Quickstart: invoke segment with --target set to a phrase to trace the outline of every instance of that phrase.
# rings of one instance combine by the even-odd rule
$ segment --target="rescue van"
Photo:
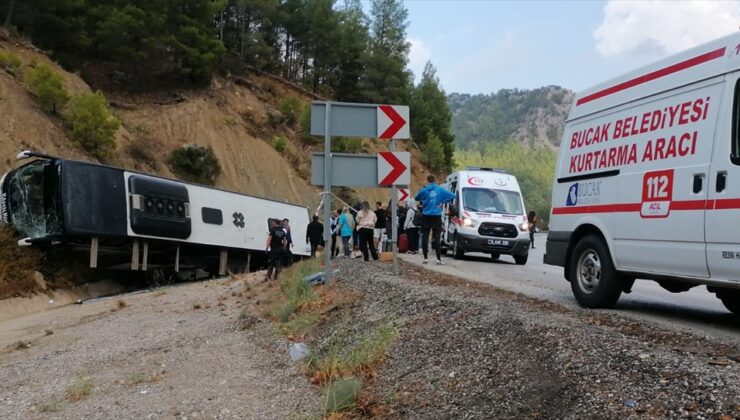
[[[459,259],[467,252],[477,252],[489,254],[494,261],[502,254],[512,255],[516,263],[523,266],[527,262],[530,244],[527,219],[520,188],[515,176],[498,169],[470,167],[448,176],[443,187],[454,193],[456,198],[444,213],[443,225],[445,229],[442,239],[444,247],[451,250],[454,258]]]
[[[577,94],[565,125],[554,179],[550,225],[544,262],[562,267],[577,302],[586,307],[609,307],[616,303],[622,292],[630,292],[635,279],[654,280],[670,292],[682,292],[703,284],[735,314],[740,313],[740,130],[740,33],[688,50]]]

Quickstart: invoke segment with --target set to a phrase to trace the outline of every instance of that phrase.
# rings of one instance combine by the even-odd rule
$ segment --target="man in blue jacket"
[[[422,203],[422,246],[424,258],[423,264],[428,264],[428,244],[430,231],[432,232],[433,242],[433,246],[436,252],[437,261],[437,265],[442,265],[440,241],[442,225],[442,217],[441,219],[443,205],[455,199],[455,195],[435,183],[435,177],[429,174],[426,186],[419,191],[414,198]]]

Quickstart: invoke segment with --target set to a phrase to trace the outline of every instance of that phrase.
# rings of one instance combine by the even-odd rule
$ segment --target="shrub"
[[[221,170],[217,157],[210,146],[206,147],[198,145],[187,144],[182,147],[172,152],[169,162],[174,172],[182,179],[192,182],[209,185],[213,185]]]
[[[327,414],[335,412],[348,410],[353,407],[362,388],[362,383],[357,379],[353,377],[348,377],[335,380],[327,386],[327,393],[325,405],[325,411]]]
[[[290,125],[294,124],[297,120],[301,110],[301,103],[297,98],[293,97],[288,97],[283,100],[280,106],[280,110],[285,118],[285,122]]]
[[[74,96],[69,102],[64,115],[65,121],[70,130],[70,134],[73,142],[98,159],[103,159],[111,156],[115,146],[115,134],[120,126],[120,122],[112,113],[102,92],[98,91],[94,93],[85,93]]]
[[[282,136],[277,136],[274,140],[272,144],[275,149],[279,152],[281,153],[285,152],[285,151],[287,147],[287,142],[286,138]]]
[[[15,55],[9,52],[0,51],[0,67],[7,71],[11,74],[15,76],[22,63],[20,59]]]
[[[64,79],[49,66],[44,64],[40,64],[28,70],[26,74],[26,83],[29,89],[45,112],[50,112],[55,113],[62,108],[69,100],[69,96],[64,83]]]
[[[359,153],[364,150],[364,146],[363,142],[361,138],[356,138],[338,137],[332,139],[332,152],[341,153]]]
[[[310,135],[311,117],[311,107],[306,107],[301,114],[300,123],[299,122],[300,130],[300,135],[302,140],[307,144],[311,145],[315,145],[319,143],[322,139],[321,137]]]

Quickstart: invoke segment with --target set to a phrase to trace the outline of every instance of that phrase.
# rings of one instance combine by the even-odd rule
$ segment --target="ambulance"
[[[579,304],[592,308],[614,306],[622,292],[630,293],[635,279],[653,280],[672,293],[683,292],[703,284],[733,313],[740,314],[740,39],[738,33],[689,50],[596,86],[577,95],[566,122],[554,178],[550,227],[546,247],[545,263],[564,267],[564,273]]]
[[[444,233],[442,239],[443,248],[450,249],[455,259],[462,259],[466,252],[476,252],[489,254],[493,260],[497,260],[502,254],[511,255],[517,264],[523,265],[527,263],[530,244],[527,219],[520,188],[515,176],[498,169],[473,167],[469,167],[464,170],[456,172],[448,176],[443,186],[455,195],[455,199],[443,213],[443,221]]]

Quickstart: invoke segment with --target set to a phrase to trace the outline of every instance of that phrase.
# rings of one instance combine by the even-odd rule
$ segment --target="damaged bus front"
[[[24,237],[18,245],[29,245],[33,242],[53,240],[59,237],[63,232],[60,202],[60,166],[58,161],[54,159],[38,159],[5,174],[0,181],[0,215],[3,223],[11,226]],[[34,157],[26,152],[22,152],[17,158]]]

